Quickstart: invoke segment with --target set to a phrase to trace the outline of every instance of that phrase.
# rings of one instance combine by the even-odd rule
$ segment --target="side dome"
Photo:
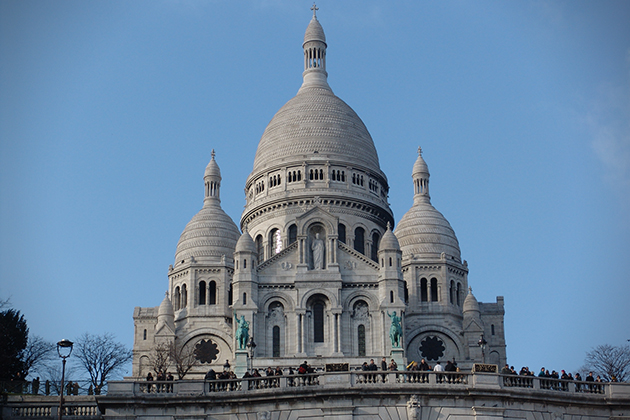
[[[461,260],[461,255],[458,241],[454,231],[444,216],[429,203],[420,203],[413,206],[402,218],[395,230],[395,234],[398,239],[404,257],[412,255],[440,258],[442,253],[452,257],[459,261]]]
[[[215,154],[213,149],[211,159],[204,173],[204,203],[202,208],[191,220],[186,226],[180,237],[175,254],[175,266],[184,262],[191,257],[201,263],[221,263],[224,256],[228,259],[232,259],[236,244],[240,236],[240,233],[234,222],[222,209],[220,203],[220,187],[221,177],[219,167],[215,160]]]
[[[312,159],[325,159],[346,162],[352,165],[360,165],[376,173],[381,174],[378,156],[373,140],[366,127],[355,111],[329,89],[312,87],[307,89],[302,89],[277,112],[264,131],[257,149],[252,173],[258,173],[265,169],[292,161],[299,162]]]
[[[236,245],[235,252],[246,252],[256,254],[257,250],[253,240],[249,233],[246,230],[240,237]]]
[[[384,250],[393,251],[400,251],[399,241],[391,230],[390,224],[388,223],[386,231],[380,241],[378,247],[379,251],[386,251]]]
[[[443,252],[447,257],[461,262],[461,254],[458,241],[454,231],[444,216],[434,208],[430,201],[429,188],[429,172],[428,167],[422,156],[422,150],[418,147],[418,157],[414,165],[412,174],[414,189],[414,204],[398,224],[394,232],[399,241],[404,258],[412,256],[418,256],[430,258],[440,258]]]
[[[231,259],[240,235],[238,228],[230,217],[218,206],[205,205],[191,220],[186,226],[180,237],[177,247],[175,257],[175,265],[179,264],[190,257],[194,257],[197,262],[216,262],[224,256]]]

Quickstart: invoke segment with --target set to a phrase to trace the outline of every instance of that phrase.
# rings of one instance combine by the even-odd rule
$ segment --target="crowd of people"
[[[587,374],[583,379],[579,372],[576,372],[575,375],[568,373],[564,370],[558,372],[554,370],[550,371],[543,366],[537,375],[536,375],[526,366],[522,367],[520,371],[517,373],[514,367],[507,364],[501,369],[500,373],[504,375],[535,376],[542,378],[559,379],[572,381],[599,382],[597,383],[606,382],[598,374],[596,377],[592,371]],[[617,378],[613,375],[610,382],[618,382]]]

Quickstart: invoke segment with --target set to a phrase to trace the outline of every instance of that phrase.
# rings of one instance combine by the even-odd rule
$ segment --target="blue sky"
[[[504,295],[508,362],[518,367],[577,370],[591,347],[600,344],[624,345],[630,334],[630,4],[625,1],[320,1],[318,14],[327,36],[329,82],[334,92],[356,111],[371,132],[390,185],[390,201],[397,222],[412,204],[411,169],[420,145],[430,169],[432,203],[451,222],[470,270],[469,283],[479,301],[490,302]],[[311,17],[311,1],[51,1],[0,0],[0,298],[8,298],[26,317],[32,333],[54,342],[82,334],[111,332],[131,347],[134,306],[159,306],[168,284],[167,275],[181,230],[203,204],[203,172],[215,148],[222,175],[222,207],[238,223],[245,202],[243,190],[261,134],[277,110],[296,93],[302,81],[302,36]]]

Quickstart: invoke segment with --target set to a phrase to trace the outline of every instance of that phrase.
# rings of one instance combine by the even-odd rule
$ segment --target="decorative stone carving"
[[[409,420],[413,420],[420,419],[421,409],[419,401],[417,395],[412,395],[407,403],[407,412],[408,418]]]

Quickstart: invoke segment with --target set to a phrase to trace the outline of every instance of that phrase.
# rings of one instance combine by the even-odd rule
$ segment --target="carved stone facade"
[[[334,94],[327,81],[326,60],[326,36],[315,14],[305,32],[303,83],[296,96],[287,102],[275,115],[261,136],[252,171],[245,184],[245,208],[238,227],[220,206],[221,175],[214,153],[204,173],[204,206],[185,227],[177,246],[174,264],[168,268],[168,293],[160,307],[134,309],[135,334],[133,376],[142,379],[152,368],[152,354],[159,343],[173,343],[196,352],[199,362],[186,377],[199,379],[211,368],[220,372],[226,360],[232,365],[238,364],[234,316],[245,317],[256,347],[246,349],[251,358],[247,368],[295,367],[307,358],[314,367],[330,363],[349,363],[351,367],[360,366],[366,359],[397,356],[400,363],[425,358],[432,364],[454,358],[461,369],[469,369],[474,362],[506,363],[502,296],[494,303],[478,303],[469,289],[467,263],[462,259],[456,235],[447,220],[431,204],[429,194],[429,171],[420,151],[412,172],[414,203],[392,232],[395,220],[387,201],[389,190],[388,178],[380,169],[377,151],[368,130],[355,111]],[[390,329],[394,310],[402,317],[401,353],[393,353]],[[488,343],[483,355],[478,343],[482,333]]]

